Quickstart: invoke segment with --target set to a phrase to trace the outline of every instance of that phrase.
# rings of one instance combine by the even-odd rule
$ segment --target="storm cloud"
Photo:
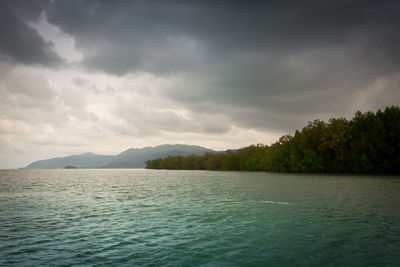
[[[43,116],[43,121],[57,133],[57,129],[64,129],[65,138],[82,145],[90,138],[89,131],[96,131],[99,139],[107,137],[108,142],[122,148],[122,141],[138,146],[158,143],[189,142],[219,149],[254,143],[267,143],[280,134],[291,133],[311,120],[341,116],[350,117],[358,110],[374,110],[390,105],[398,105],[400,101],[400,17],[400,4],[396,1],[250,1],[102,1],[98,0],[66,1],[55,0],[22,2],[6,1],[1,2],[0,58],[3,62],[1,72],[7,79],[1,83],[3,98],[7,107],[2,109],[2,118],[19,129],[32,127],[28,119],[21,115],[30,106],[35,108],[52,107],[56,111],[53,117]],[[102,146],[91,139],[89,148]],[[12,144],[10,135],[3,135],[3,139]],[[78,125],[86,125],[78,131],[71,130]],[[74,60],[67,58],[74,53],[79,54]],[[75,151],[64,146],[63,151]]]
[[[0,57],[4,58],[1,60],[11,60],[26,64],[40,64],[53,66],[62,62],[59,56],[52,50],[52,43],[45,41],[36,30],[29,26],[29,22],[36,21],[47,5],[46,1],[0,1],[0,33],[1,37],[0,48]]]
[[[357,46],[365,50],[365,60],[375,60],[380,63],[397,65],[399,55],[396,48],[399,41],[398,28],[400,22],[398,16],[400,4],[395,1],[390,2],[362,1],[305,1],[301,3],[294,1],[255,1],[251,4],[238,1],[59,1],[55,1],[48,9],[46,14],[49,21],[76,38],[78,47],[87,51],[86,65],[101,68],[107,71],[121,73],[133,71],[170,72],[190,69],[197,70],[212,63],[233,59],[237,64],[256,63],[254,56],[263,62],[289,54],[297,54],[307,51],[329,47],[346,46]],[[199,60],[196,55],[202,56]]]
[[[115,2],[89,1],[57,1],[47,9],[48,20],[76,39],[76,45],[86,55],[82,64],[88,68],[120,75],[131,72],[144,71],[162,75],[182,75],[185,81],[180,86],[161,93],[186,104],[188,108],[194,109],[203,103],[211,102],[218,106],[225,105],[231,108],[258,108],[260,113],[267,112],[297,114],[336,113],[343,116],[355,111],[358,93],[382,76],[396,75],[399,71],[400,22],[399,18],[400,4],[395,1],[323,1],[306,1],[301,3],[294,1],[256,1],[250,4],[239,1],[119,1]],[[252,126],[280,127],[276,124],[262,123],[266,115],[261,113]],[[288,129],[284,122],[280,128]],[[242,124],[249,124],[245,117]]]

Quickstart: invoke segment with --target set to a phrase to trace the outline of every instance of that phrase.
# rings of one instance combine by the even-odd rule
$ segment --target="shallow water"
[[[119,169],[79,170],[0,170],[0,265],[28,266],[49,265],[65,266],[76,265],[111,265],[192,266],[199,265],[212,266],[321,265],[344,266],[400,266],[400,177],[293,175],[283,174],[235,172],[177,171]]]

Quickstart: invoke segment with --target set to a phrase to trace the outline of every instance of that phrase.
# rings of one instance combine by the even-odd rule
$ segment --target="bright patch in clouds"
[[[2,167],[21,167],[37,159],[38,152],[43,158],[82,153],[89,151],[104,154],[115,154],[131,147],[153,146],[166,143],[180,143],[200,145],[220,150],[267,140],[272,142],[278,136],[233,126],[225,114],[209,114],[203,115],[191,112],[179,103],[164,97],[161,92],[180,82],[179,77],[160,77],[147,73],[128,74],[121,77],[100,73],[88,72],[81,69],[52,69],[23,66],[7,66],[3,64],[5,78],[0,83],[1,95],[0,140],[2,149],[0,153]]]
[[[83,55],[75,48],[75,40],[69,35],[62,32],[59,28],[52,24],[48,23],[45,13],[42,13],[40,17],[39,21],[29,23],[30,26],[36,30],[37,30],[41,37],[48,42],[53,43],[54,49],[58,54],[61,57],[69,63],[74,63],[78,62],[83,59]]]

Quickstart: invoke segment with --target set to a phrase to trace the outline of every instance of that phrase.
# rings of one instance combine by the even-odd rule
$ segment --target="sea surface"
[[[76,169],[62,170],[0,170],[0,266],[7,266],[161,266],[400,266],[400,177],[368,176],[297,175],[289,174],[238,172],[174,171],[134,169]]]

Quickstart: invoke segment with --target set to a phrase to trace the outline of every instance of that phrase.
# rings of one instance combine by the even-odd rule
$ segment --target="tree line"
[[[270,145],[257,144],[235,150],[229,150],[219,153],[207,153],[203,155],[179,156],[172,156],[146,161],[146,168],[153,169],[216,170],[231,170],[312,173],[379,173],[396,174],[400,173],[400,107],[392,106],[376,112],[356,112],[355,116],[350,120],[343,118],[333,118],[325,122],[317,119],[311,122],[300,131],[296,130],[294,135],[284,135],[276,142]]]

